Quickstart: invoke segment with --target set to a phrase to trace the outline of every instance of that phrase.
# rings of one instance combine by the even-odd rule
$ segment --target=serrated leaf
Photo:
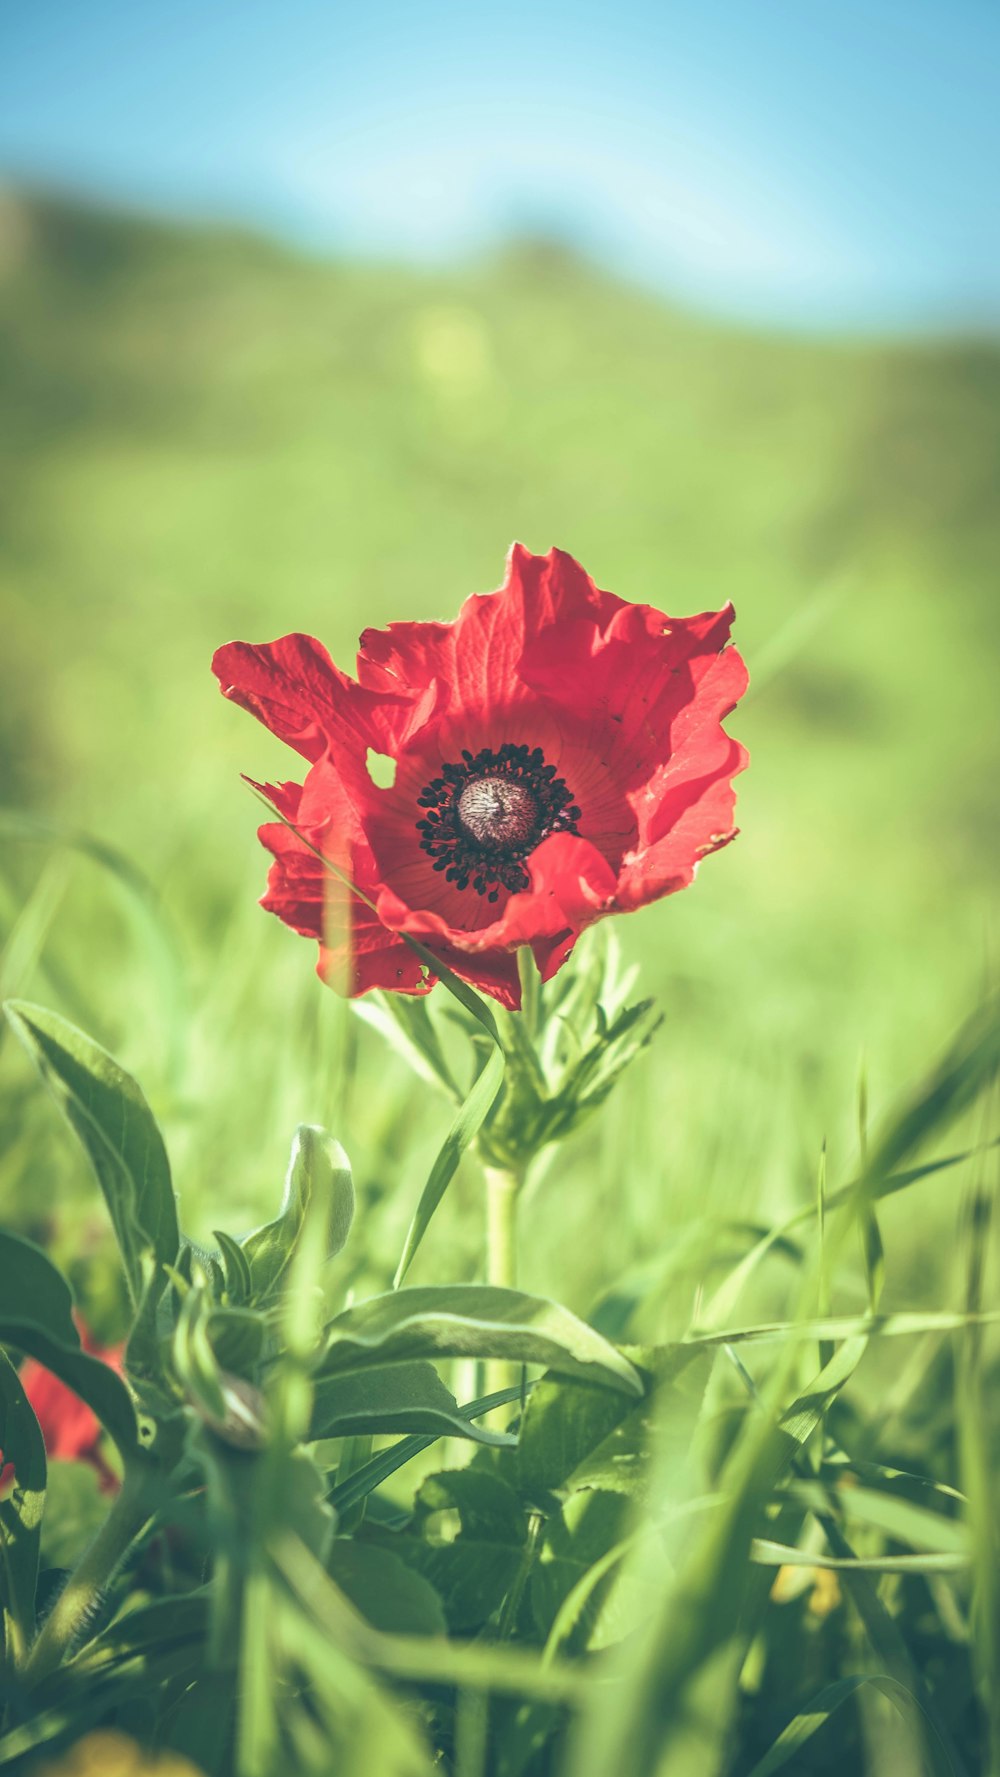
[[[417,1287],[376,1296],[345,1311],[327,1325],[327,1348],[316,1372],[316,1379],[371,1366],[433,1356],[473,1356],[505,1358],[523,1363],[537,1363],[563,1374],[576,1375],[640,1397],[644,1383],[632,1363],[591,1328],[560,1305],[516,1291],[475,1285]]]
[[[524,1511],[513,1489],[490,1471],[469,1468],[442,1472],[425,1480],[416,1497],[413,1523],[404,1533],[367,1529],[366,1538],[387,1549],[424,1577],[440,1597],[449,1628],[456,1634],[479,1628],[498,1608],[520,1569],[527,1532]],[[457,1514],[460,1529],[449,1541],[432,1535],[436,1516]]]
[[[354,1212],[354,1190],[350,1164],[341,1144],[320,1127],[300,1124],[293,1138],[279,1217],[247,1236],[241,1243],[251,1274],[254,1300],[269,1300],[284,1286],[309,1207],[314,1200],[322,1200],[327,1206],[325,1249],[327,1258],[335,1256],[346,1244]]]
[[[656,1405],[661,1388],[677,1386],[696,1404],[708,1383],[709,1363],[704,1353],[699,1363],[692,1364],[693,1349],[683,1344],[638,1351],[634,1358],[652,1378],[652,1386],[642,1402],[631,1401],[588,1383],[545,1376],[532,1391],[521,1428],[517,1460],[520,1483],[529,1496],[582,1487],[594,1487],[615,1492],[638,1492],[648,1475],[651,1428],[662,1409]]]
[[[143,1256],[150,1252],[159,1265],[173,1264],[178,1255],[179,1229],[167,1155],[156,1121],[138,1085],[99,1044],[52,1011],[11,1000],[4,1009],[12,1028],[32,1056],[54,1098],[87,1152],[105,1197],[134,1305],[143,1297]]]

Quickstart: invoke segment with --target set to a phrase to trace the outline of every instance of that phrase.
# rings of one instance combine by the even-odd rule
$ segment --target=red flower
[[[544,980],[555,974],[584,928],[605,914],[637,908],[690,884],[699,859],[734,838],[732,777],[746,766],[747,754],[720,726],[748,683],[743,661],[727,644],[733,608],[680,620],[599,590],[577,562],[557,549],[538,557],[515,544],[501,590],[468,598],[455,622],[401,623],[363,633],[355,682],[309,636],[291,635],[265,646],[234,642],[219,648],[212,664],[223,691],[311,762],[305,782],[263,786],[289,827],[269,821],[258,834],[275,859],[262,903],[297,931],[320,941],[320,975],[356,994],[378,987],[419,994],[433,984],[400,933],[416,936],[462,977],[512,1008],[520,1003],[515,949],[529,943]],[[377,787],[367,764],[372,751],[396,762],[392,788]],[[373,905],[350,895],[309,848],[310,843],[347,876]]]
[[[52,1459],[84,1461],[96,1470],[105,1492],[118,1486],[117,1478],[106,1462],[101,1449],[102,1429],[91,1409],[60,1379],[34,1359],[28,1357],[21,1366],[20,1379],[26,1396],[38,1420],[43,1436],[47,1455]],[[77,1318],[83,1349],[121,1374],[124,1344],[104,1348],[95,1343],[82,1319]]]

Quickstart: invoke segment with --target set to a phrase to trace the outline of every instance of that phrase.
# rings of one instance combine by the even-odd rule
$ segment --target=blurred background
[[[583,1307],[641,1253],[670,1249],[695,1215],[776,1215],[810,1199],[822,1139],[836,1180],[850,1174],[860,1073],[874,1113],[923,1072],[983,986],[997,873],[995,802],[1000,268],[994,183],[1000,116],[992,95],[1000,15],[986,0],[851,0],[833,10],[784,4],[456,6],[289,4],[37,0],[0,18],[0,546],[1,987],[63,1009],[137,1071],[166,1129],[190,1231],[249,1225],[271,1209],[296,1121],[332,1122],[357,1163],[371,1276],[385,1282],[447,1116],[313,976],[313,949],[256,908],[267,865],[254,837],[259,811],[238,777],[287,774],[284,750],[216,693],[208,662],[220,641],[309,630],[348,668],[361,627],[407,617],[451,617],[466,594],[498,585],[510,540],[569,549],[604,587],[680,615],[733,600],[753,690],[729,724],[753,754],[740,788],[738,843],[706,862],[694,889],[617,924],[621,944],[666,1015],[655,1045],[594,1129],[539,1189],[524,1280]],[[8,1040],[0,1053],[1,1187],[8,1211],[81,1255],[99,1226],[75,1155]],[[899,1208],[889,1294],[939,1299],[953,1205]],[[416,1268],[472,1276],[480,1237],[472,1168]],[[683,1326],[697,1279],[687,1279],[665,1312]]]

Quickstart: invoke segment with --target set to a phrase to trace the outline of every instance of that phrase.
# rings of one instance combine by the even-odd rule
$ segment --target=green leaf
[[[576,1777],[602,1777],[612,1767],[620,1777],[645,1777],[650,1771],[676,1773],[692,1769],[714,1769],[719,1723],[736,1692],[736,1676],[745,1651],[743,1615],[751,1599],[749,1547],[776,1485],[854,1371],[868,1344],[860,1337],[843,1348],[784,1411],[777,1425],[769,1411],[750,1413],[725,1465],[713,1503],[696,1440],[684,1432],[684,1401],[676,1389],[661,1390],[650,1493],[675,1570],[646,1626],[611,1659],[608,1688],[583,1711],[571,1746]],[[774,1386],[790,1371],[795,1351],[788,1351]],[[641,1574],[647,1553],[640,1545],[633,1556]],[[704,1495],[705,1511],[688,1516],[684,1508],[695,1506]]]
[[[140,1674],[155,1661],[158,1653],[187,1645],[201,1649],[207,1631],[209,1612],[209,1588],[202,1588],[196,1591],[165,1597],[129,1610],[115,1618],[96,1637],[85,1644],[65,1668],[66,1674],[85,1678],[90,1685],[105,1675],[129,1668]]]
[[[239,1374],[240,1363],[250,1367],[261,1346],[266,1331],[261,1318],[250,1311],[216,1309],[206,1287],[194,1285],[184,1298],[174,1331],[171,1348],[174,1369],[189,1402],[207,1425],[226,1443],[241,1451],[258,1451],[266,1441],[267,1421],[264,1396],[253,1381]]]
[[[253,1281],[249,1262],[241,1245],[223,1230],[213,1230],[213,1236],[219,1245],[226,1290],[232,1304],[237,1307],[243,1306],[250,1298],[253,1290]]]
[[[443,1090],[458,1103],[464,1096],[455,1082],[442,1049],[438,1033],[423,998],[388,993],[373,998],[355,1000],[350,1003],[354,1013],[375,1030],[396,1050],[415,1074],[426,1083]]]
[[[20,1662],[30,1645],[35,1628],[35,1600],[39,1563],[40,1534],[47,1479],[46,1453],[42,1433],[15,1368],[0,1351],[0,1468],[13,1463],[15,1477],[8,1498],[0,1500],[0,1600],[3,1612],[5,1641]]]
[[[759,1537],[751,1544],[750,1559],[759,1565],[773,1567],[792,1566],[843,1571],[847,1573],[908,1573],[925,1574],[959,1572],[969,1566],[971,1558],[968,1553],[930,1553],[877,1556],[863,1558],[853,1557],[828,1556]]]
[[[551,1491],[594,1487],[616,1492],[639,1491],[648,1477],[651,1429],[659,1410],[656,1404],[661,1388],[677,1387],[694,1402],[701,1398],[708,1379],[710,1359],[691,1346],[680,1344],[631,1353],[653,1380],[653,1387],[638,1404],[587,1382],[545,1376],[532,1391],[521,1428],[517,1461],[520,1484],[530,1496],[537,1497]]]
[[[574,1494],[561,1511],[551,1514],[546,1523],[544,1539],[531,1571],[529,1593],[536,1632],[544,1639],[572,1593],[589,1574],[595,1573],[594,1583],[583,1596],[571,1625],[567,1622],[559,1642],[565,1650],[580,1653],[589,1645],[603,1604],[616,1578],[613,1569],[605,1566],[605,1557],[622,1543],[629,1506],[623,1495],[589,1490]]]
[[[791,1760],[830,1719],[837,1709],[864,1686],[871,1686],[886,1696],[903,1716],[932,1736],[943,1769],[953,1771],[954,1767],[931,1721],[919,1701],[904,1683],[886,1674],[855,1674],[836,1681],[823,1689],[791,1720],[765,1755],[752,1768],[749,1777],[771,1777]]]
[[[267,1326],[263,1314],[247,1308],[229,1308],[216,1306],[210,1308],[208,1316],[208,1336],[217,1360],[223,1370],[245,1376],[252,1372],[260,1359],[267,1339]]]
[[[27,984],[38,963],[68,886],[69,860],[63,855],[48,860],[10,930],[0,953],[0,999],[15,998]],[[0,827],[3,821],[3,814],[0,810]]]
[[[0,837],[74,852],[98,866],[122,893],[155,977],[157,1005],[165,1010],[159,1028],[166,1041],[168,1070],[173,1080],[181,1078],[184,1036],[187,1023],[184,986],[185,970],[180,946],[166,915],[159,892],[130,858],[103,841],[63,823],[22,809],[0,807]],[[35,918],[36,935],[44,937],[44,929]],[[3,996],[8,997],[12,989],[3,981]],[[65,994],[67,984],[62,980],[59,985]],[[28,935],[21,933],[21,946]]]
[[[937,1553],[968,1556],[969,1536],[967,1525],[959,1519],[920,1506],[903,1496],[859,1486],[840,1487],[832,1494],[814,1484],[792,1482],[788,1490],[814,1510],[831,1512],[850,1523],[861,1524],[880,1530],[884,1535],[913,1548]]]
[[[869,1311],[873,1315],[877,1313],[885,1279],[885,1254],[877,1214],[873,1202],[866,1196],[860,1196],[857,1203],[859,1226],[866,1280]]]
[[[424,1482],[415,1499],[413,1522],[404,1533],[367,1528],[365,1538],[390,1551],[424,1577],[441,1599],[448,1625],[454,1634],[480,1628],[500,1605],[520,1570],[527,1533],[525,1514],[514,1490],[488,1470],[468,1468],[438,1473]],[[441,1529],[457,1517],[459,1529],[449,1540]]]
[[[850,1341],[857,1337],[907,1337],[930,1332],[941,1333],[961,1330],[974,1326],[991,1326],[1000,1322],[1000,1309],[971,1314],[958,1310],[901,1311],[890,1313],[836,1316],[798,1321],[779,1321],[726,1329],[710,1333],[696,1333],[684,1342],[704,1349],[753,1342],[757,1343],[801,1341]]]
[[[438,1434],[405,1436],[389,1449],[381,1451],[342,1483],[338,1482],[331,1490],[330,1501],[338,1511],[347,1511],[379,1487],[401,1468],[433,1445]],[[459,1418],[470,1421],[520,1400],[523,1389],[518,1385],[480,1397],[458,1408]],[[378,1374],[370,1370],[366,1375]]]
[[[194,1286],[185,1295],[173,1334],[172,1353],[175,1371],[191,1403],[216,1427],[225,1422],[226,1406],[221,1370],[208,1333],[209,1298],[204,1286]]]
[[[327,1327],[327,1348],[316,1373],[316,1380],[354,1370],[422,1357],[471,1356],[505,1358],[523,1363],[537,1363],[563,1374],[576,1375],[637,1396],[643,1393],[643,1381],[630,1361],[582,1321],[560,1305],[516,1291],[477,1285],[420,1287],[374,1297],[341,1313]]]
[[[438,1206],[464,1154],[479,1131],[498,1093],[504,1077],[506,1062],[504,1052],[497,1042],[461,1106],[435,1159],[408,1231],[394,1281],[397,1288],[401,1285]]]
[[[254,1300],[268,1300],[284,1287],[310,1203],[315,1200],[327,1204],[325,1251],[328,1258],[335,1256],[345,1245],[354,1215],[354,1191],[350,1165],[341,1144],[320,1127],[303,1124],[296,1129],[292,1144],[279,1217],[247,1236],[241,1244],[251,1274]]]
[[[596,1039],[574,1067],[568,1070],[565,1085],[559,1099],[553,1103],[553,1135],[563,1136],[575,1128],[607,1099],[622,1074],[650,1043],[663,1021],[652,1000],[644,1000],[630,1007],[623,1008],[611,1024],[600,1030]]]
[[[388,1548],[346,1537],[338,1537],[334,1541],[326,1563],[328,1573],[349,1600],[374,1628],[391,1633],[410,1635],[445,1634],[447,1626],[440,1598],[430,1582]]]
[[[178,1254],[179,1230],[167,1156],[157,1124],[138,1085],[101,1046],[53,1012],[13,1000],[4,1007],[10,1024],[37,1064],[44,1079],[91,1160],[110,1213],[133,1303],[138,1304],[143,1294],[143,1256],[150,1252],[159,1265],[173,1264]]]
[[[375,1638],[376,1633],[360,1620],[327,1575],[313,1565],[308,1612],[297,1599],[276,1591],[273,1599],[274,1621],[271,1663],[264,1680],[278,1696],[281,1709],[281,1726],[291,1754],[262,1768],[268,1772],[336,1773],[340,1777],[431,1777],[438,1767],[420,1737],[415,1713],[386,1686],[378,1685],[353,1655],[354,1627]],[[420,1638],[400,1638],[398,1644],[435,1656],[439,1642]],[[290,1539],[284,1564],[309,1560]],[[336,1618],[336,1625],[312,1620],[316,1611]],[[378,1646],[398,1645],[393,1638],[379,1638]],[[351,1638],[348,1642],[344,1617],[350,1620]]]
[[[71,1312],[72,1298],[67,1284],[42,1251],[32,1243],[5,1232],[0,1232],[0,1343],[8,1344],[35,1358],[61,1379],[91,1408],[126,1460],[139,1450],[138,1428],[130,1394],[122,1379],[104,1362],[83,1352]]]
[[[91,1464],[83,1461],[53,1459],[48,1466],[48,1477],[41,1543],[41,1564],[43,1568],[69,1569],[74,1567],[109,1515],[109,1499],[101,1489],[101,1478]]]
[[[373,1434],[421,1433],[439,1436],[459,1436],[492,1446],[515,1446],[517,1439],[509,1433],[482,1428],[465,1416],[431,1364],[423,1361],[397,1364],[320,1379],[315,1386],[312,1420],[308,1436],[313,1439]]]
[[[333,1541],[335,1529],[335,1514],[327,1498],[325,1477],[310,1455],[301,1449],[291,1452],[283,1462],[281,1477],[281,1495],[278,1516],[282,1530],[296,1535],[300,1541],[321,1563],[326,1564]]]
[[[871,1198],[880,1194],[879,1188],[910,1154],[932,1134],[941,1131],[972,1104],[1000,1069],[1000,994],[994,992],[964,1023],[940,1062],[893,1119],[889,1120],[862,1173],[858,1190]]]

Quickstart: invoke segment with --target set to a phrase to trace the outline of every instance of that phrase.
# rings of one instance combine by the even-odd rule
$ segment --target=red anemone
[[[320,941],[320,975],[355,995],[377,987],[418,994],[433,984],[402,934],[415,936],[456,973],[510,1007],[519,1005],[517,946],[529,944],[544,980],[556,973],[585,927],[607,914],[635,909],[690,884],[700,858],[734,838],[732,778],[747,764],[746,752],[721,726],[747,686],[745,664],[728,642],[733,608],[677,620],[599,589],[574,559],[557,549],[538,557],[515,544],[500,591],[469,597],[454,622],[397,623],[362,634],[356,680],[339,671],[319,642],[294,634],[270,644],[227,643],[212,662],[223,692],[310,761],[306,782],[261,786],[284,819],[261,826],[258,836],[275,857],[262,904],[297,931]],[[371,755],[387,755],[395,767],[392,787],[379,787],[370,770]],[[353,896],[315,853],[320,852],[364,897]]]

